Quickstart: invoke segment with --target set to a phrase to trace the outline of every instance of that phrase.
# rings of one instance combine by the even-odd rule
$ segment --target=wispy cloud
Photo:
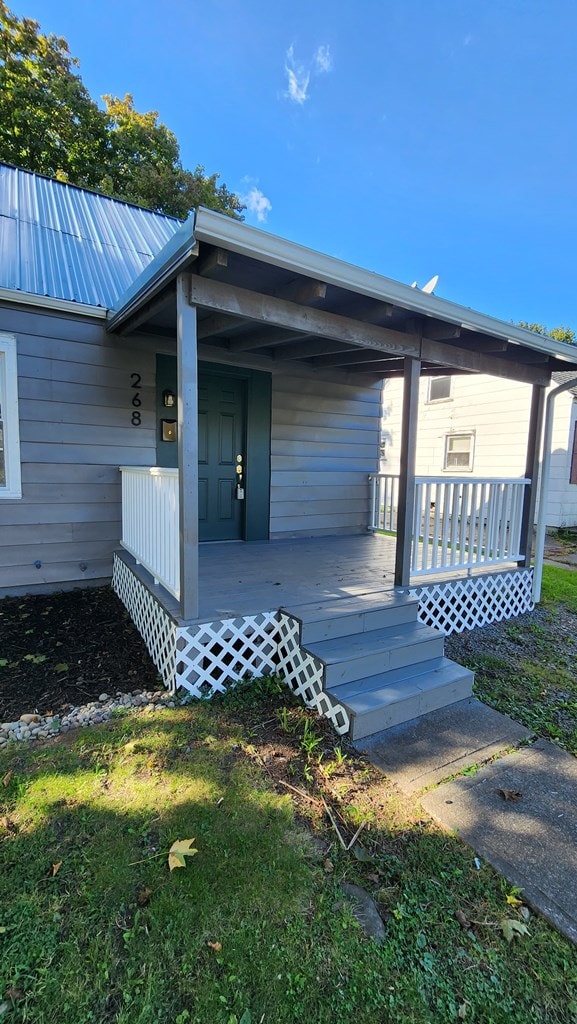
[[[328,44],[320,44],[317,48],[310,63],[306,64],[299,62],[295,57],[293,44],[286,51],[285,62],[285,69],[287,76],[287,90],[285,94],[290,100],[300,105],[304,104],[308,97],[309,88],[312,74],[325,74],[330,72],[333,67],[332,55]]]
[[[332,69],[332,58],[329,45],[320,44],[314,56],[315,67],[318,73],[329,73]]]
[[[466,47],[470,45],[473,39],[473,38],[472,34],[468,33],[465,37],[463,41],[463,46]]]
[[[294,54],[294,49],[292,44],[286,52],[285,68],[288,79],[288,88],[287,95],[290,99],[299,104],[303,104],[307,98],[307,94],[310,81],[310,71],[303,65],[295,61]]]
[[[254,185],[245,195],[241,196],[241,200],[246,206],[249,212],[255,215],[258,222],[262,223],[266,222],[268,214],[272,209],[272,204],[266,195]]]

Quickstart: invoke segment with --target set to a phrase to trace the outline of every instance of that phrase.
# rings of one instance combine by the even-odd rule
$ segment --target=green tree
[[[66,40],[53,34],[44,36],[37,21],[18,17],[0,0],[0,160],[74,184],[99,190],[109,195],[184,219],[192,208],[201,204],[240,219],[244,207],[238,197],[219,181],[219,174],[208,175],[200,164],[192,172],[182,166],[178,141],[173,133],[159,121],[157,112],[138,113],[129,94],[123,100],[112,96],[104,96],[105,109],[101,109],[87,91],[77,70],[79,63],[70,53]]]
[[[41,34],[38,23],[27,18],[19,19],[0,1],[0,159],[31,170],[90,187],[98,187],[105,166],[108,145],[107,118],[90,97],[75,69],[79,63],[71,56],[65,39]]]
[[[109,133],[111,152],[109,168],[101,183],[104,190],[113,195],[184,219],[193,207],[204,205],[238,218],[244,208],[238,197],[223,184],[218,185],[218,174],[207,175],[200,164],[193,172],[182,168],[179,145],[176,136],[163,124],[159,122],[157,112],[140,113],[135,110],[132,96],[128,94],[122,99],[108,95],[103,97],[109,119]]]
[[[576,331],[566,326],[560,326],[550,329],[541,324],[519,321],[518,326],[522,327],[551,338],[555,340],[565,342],[569,344],[575,344],[576,340]]]

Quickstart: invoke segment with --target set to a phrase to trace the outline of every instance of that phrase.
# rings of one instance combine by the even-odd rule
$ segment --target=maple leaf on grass
[[[171,872],[176,868],[182,868],[186,867],[186,858],[194,855],[199,851],[195,848],[191,848],[196,839],[176,840],[172,845],[169,851],[168,860],[169,867]]]

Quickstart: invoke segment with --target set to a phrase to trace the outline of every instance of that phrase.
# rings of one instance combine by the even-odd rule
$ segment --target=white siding
[[[451,383],[451,396],[447,401],[428,402],[428,378],[421,379],[416,467],[417,475],[440,475],[444,473],[445,439],[448,433],[472,433],[474,437],[474,455],[471,477],[508,477],[523,476],[525,468],[531,398],[531,386],[484,375],[454,376]],[[553,455],[546,525],[557,526],[577,524],[577,485],[569,485],[570,456],[577,404],[570,394],[561,394],[556,401],[553,441]],[[382,397],[383,401],[382,432],[387,442],[386,460],[381,465],[382,472],[397,473],[399,469],[403,385],[400,378],[384,382]],[[447,475],[466,475],[466,471],[448,471]]]

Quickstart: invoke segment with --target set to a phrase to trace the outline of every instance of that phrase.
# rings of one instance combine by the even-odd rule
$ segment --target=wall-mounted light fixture
[[[163,406],[169,408],[175,407],[176,403],[176,397],[174,392],[170,389],[165,389],[162,394]]]

